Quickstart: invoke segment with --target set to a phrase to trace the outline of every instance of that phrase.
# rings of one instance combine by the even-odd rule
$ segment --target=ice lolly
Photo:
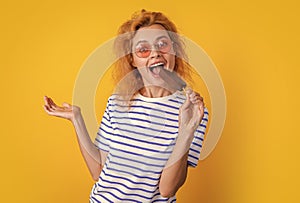
[[[160,69],[159,75],[168,85],[170,89],[175,90],[185,91],[186,86],[187,86],[185,81],[182,80],[175,71],[169,71],[162,66],[160,66],[161,70]]]

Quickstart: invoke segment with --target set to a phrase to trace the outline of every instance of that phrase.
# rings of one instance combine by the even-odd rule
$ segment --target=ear
[[[135,67],[136,67],[136,65],[132,55],[130,57],[130,64]]]

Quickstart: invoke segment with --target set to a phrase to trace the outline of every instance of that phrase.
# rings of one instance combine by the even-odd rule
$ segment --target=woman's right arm
[[[93,179],[96,181],[98,180],[100,173],[102,169],[101,160],[105,159],[105,153],[102,153],[94,144],[90,138],[83,119],[81,112],[79,107],[65,103],[61,107],[55,104],[51,98],[45,96],[44,100],[45,100],[44,110],[50,115],[59,117],[67,119],[71,121],[74,127],[81,152]]]

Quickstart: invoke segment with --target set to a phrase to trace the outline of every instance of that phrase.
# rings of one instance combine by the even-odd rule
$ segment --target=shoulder
[[[124,101],[126,100],[121,96],[117,94],[111,94],[108,98],[107,103],[109,104],[113,104]]]
[[[208,117],[209,113],[208,108],[206,107],[204,107],[204,115],[205,113]]]

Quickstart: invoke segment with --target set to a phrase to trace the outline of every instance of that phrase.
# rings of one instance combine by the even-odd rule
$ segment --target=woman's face
[[[164,82],[159,75],[160,69],[158,66],[161,65],[166,69],[173,71],[175,66],[175,53],[173,47],[173,45],[168,33],[164,28],[164,27],[158,24],[155,24],[148,27],[144,27],[139,29],[134,37],[132,41],[132,50],[133,60],[132,65],[137,67],[143,79],[145,85],[150,85],[163,86]]]

